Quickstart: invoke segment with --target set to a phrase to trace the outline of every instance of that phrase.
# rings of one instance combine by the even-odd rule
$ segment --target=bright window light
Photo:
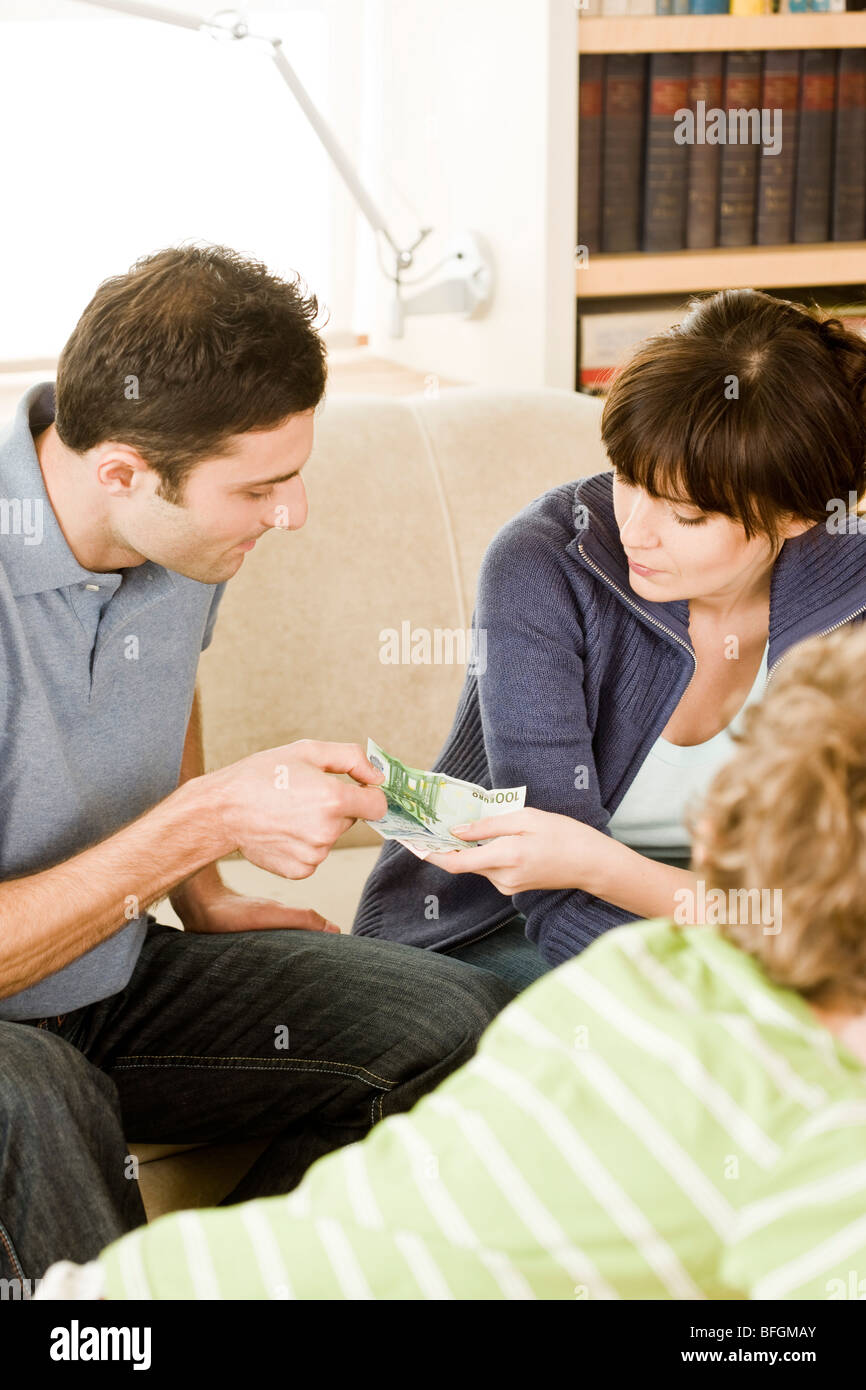
[[[224,41],[146,21],[97,14],[92,19],[11,19],[0,23],[0,127],[5,131],[3,253],[0,275],[0,364],[55,357],[100,280],[124,271],[142,255],[188,239],[222,243],[261,260],[279,275],[298,271],[326,306],[329,301],[333,260],[333,185],[326,155],[274,69],[265,44]],[[290,60],[319,108],[329,110],[327,20],[313,5],[309,8],[245,10],[252,31],[282,37]]]

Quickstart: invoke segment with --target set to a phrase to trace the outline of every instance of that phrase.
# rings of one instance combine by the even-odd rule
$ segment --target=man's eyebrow
[[[237,491],[246,490],[259,487],[276,485],[278,483],[289,480],[299,475],[301,470],[298,468],[288,473],[257,481],[245,481],[234,486],[229,489],[231,491]]]

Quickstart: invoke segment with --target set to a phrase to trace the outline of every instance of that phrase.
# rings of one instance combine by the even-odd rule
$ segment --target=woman
[[[866,610],[866,535],[826,523],[866,489],[866,344],[834,319],[822,320],[799,306],[750,290],[735,290],[693,303],[679,327],[645,342],[611,387],[602,417],[602,436],[614,470],[551,490],[520,513],[494,538],[481,568],[475,622],[488,633],[486,670],[468,679],[437,770],[489,786],[527,785],[526,811],[471,827],[464,837],[483,846],[419,861],[393,842],[386,846],[365,888],[353,930],[447,952],[498,972],[518,989],[619,923],[670,914],[694,887],[685,814],[729,753],[739,710],[757,697],[792,644],[859,618]]]

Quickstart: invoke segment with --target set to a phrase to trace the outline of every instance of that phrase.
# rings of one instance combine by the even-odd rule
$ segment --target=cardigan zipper
[[[672,630],[651,615],[646,613],[630,600],[623,590],[602,571],[585,553],[580,542],[578,547],[582,556],[591,567],[616,590],[628,605],[651,622],[669,635],[691,655],[696,670],[697,666],[697,658],[690,646],[686,643]],[[506,921],[484,931],[477,936],[452,949],[459,950],[491,934],[507,924]],[[450,954],[445,951],[441,954]]]
[[[828,635],[839,628],[844,626],[860,613],[866,612],[866,605],[862,605],[845,618],[834,624],[829,628],[811,636],[823,637]],[[780,656],[768,673],[767,684],[774,673],[788,654],[791,649],[790,646],[787,651]],[[794,642],[793,646],[799,645]]]
[[[688,652],[693,660],[695,671],[697,668],[697,658],[692,648],[671,629],[633,602],[623,589],[618,585],[597,565],[586,554],[582,542],[578,542],[578,549],[581,555],[588,565],[598,573],[621,597],[628,606],[666,633]]]
[[[578,542],[578,550],[588,565],[598,573],[624,600],[632,608],[671,636],[692,655],[696,668],[697,660],[692,649],[674,632],[634,603],[624,591],[597,565],[587,556],[582,543]],[[845,618],[823,631],[810,636],[823,637],[845,625],[861,613],[866,612],[866,605],[861,605]],[[789,652],[785,651],[777,660],[769,670],[767,678],[768,683]]]

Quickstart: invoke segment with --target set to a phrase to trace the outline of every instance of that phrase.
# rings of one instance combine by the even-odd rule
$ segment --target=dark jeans
[[[525,935],[525,917],[519,914],[483,937],[464,946],[456,948],[444,954],[495,974],[516,992],[520,992],[535,980],[553,968],[541,955],[536,946]]]
[[[475,941],[444,953],[454,958],[495,974],[515,991],[520,992],[535,980],[555,967],[544,960],[537,948],[525,935],[525,917],[518,913],[502,925]],[[648,859],[686,870],[691,869],[691,855],[689,850],[663,849],[641,849]]]
[[[480,1035],[515,992],[490,974],[440,955],[396,943],[298,930],[279,930],[212,935],[185,933],[153,922],[131,980],[121,993],[58,1018],[0,1024],[0,1278],[33,1281],[56,1260],[91,1261],[109,1242],[146,1221],[137,1182],[130,1172],[127,1135],[137,1142],[198,1143],[271,1140],[223,1204],[290,1191],[317,1157],[363,1137],[373,1124],[412,1105],[473,1055]]]

